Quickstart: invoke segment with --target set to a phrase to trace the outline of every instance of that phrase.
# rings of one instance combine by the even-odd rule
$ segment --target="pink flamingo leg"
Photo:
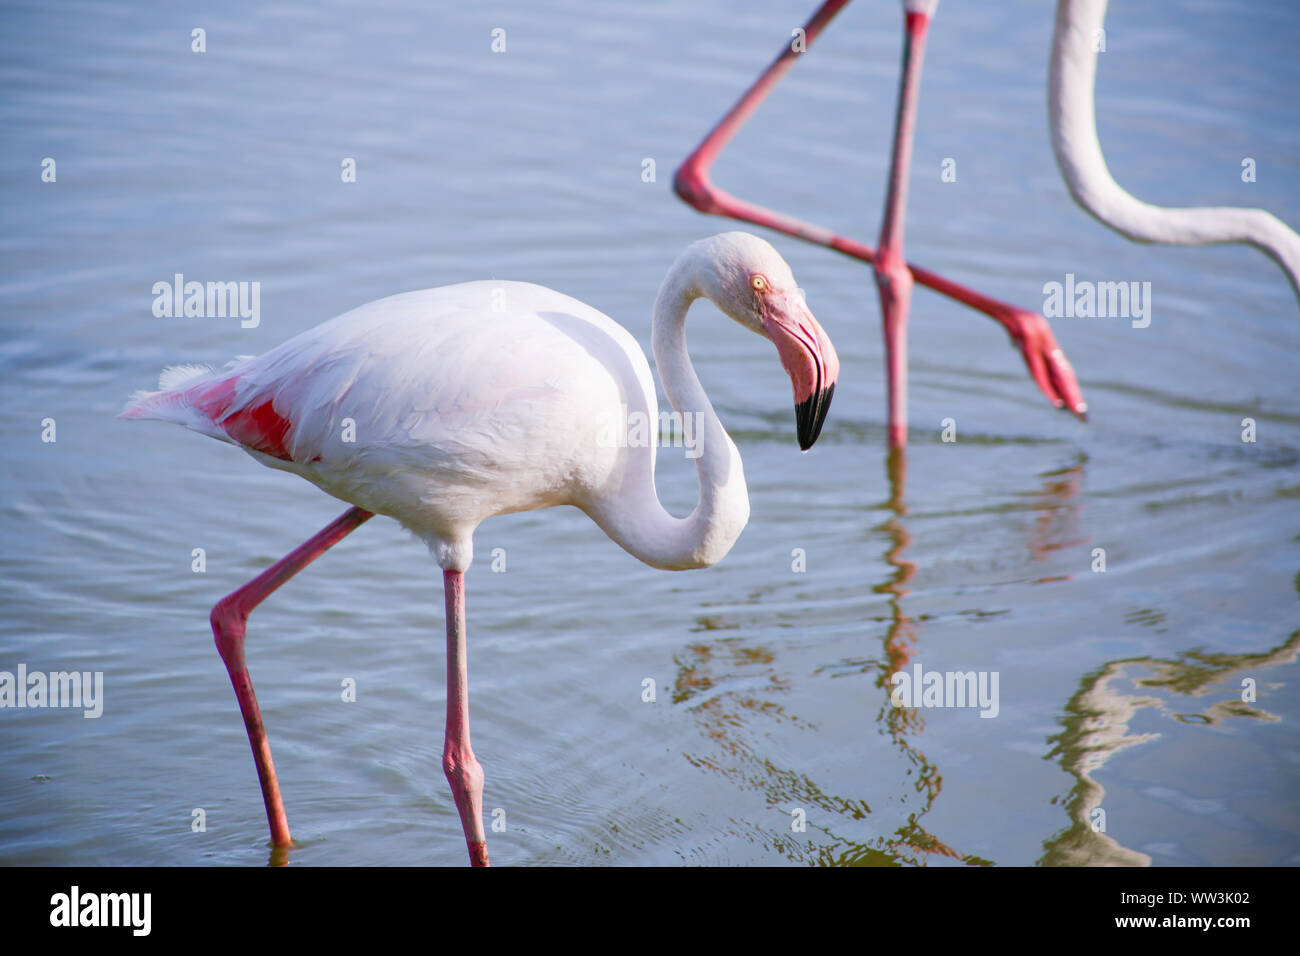
[[[372,516],[370,512],[354,506],[312,538],[240,588],[219,601],[210,614],[216,645],[230,675],[244,720],[259,775],[273,844],[278,847],[290,846],[291,839],[283,802],[271,755],[268,739],[245,660],[244,648],[247,620],[251,611],[300,570]]]
[[[739,219],[824,246],[873,265],[878,253],[864,244],[824,228],[734,197],[711,183],[708,174],[714,161],[800,54],[789,44],[681,165],[674,178],[674,189],[683,200],[703,213]],[[1086,420],[1086,405],[1073,370],[1043,316],[993,299],[920,267],[903,262],[914,281],[984,313],[1002,325],[1020,351],[1033,380],[1055,406],[1067,408]],[[804,27],[805,50],[849,0],[826,0]],[[906,356],[896,349],[891,361],[901,361],[905,369]],[[894,169],[898,168],[896,135]],[[886,327],[887,349],[890,332]],[[886,374],[897,380],[892,370]],[[907,81],[905,60],[904,88]]]
[[[447,709],[443,767],[459,812],[472,866],[490,866],[482,818],[482,800],[484,773],[472,750],[469,730],[467,655],[464,576],[462,571],[444,570],[444,582],[447,640]]]
[[[907,323],[913,285],[913,277],[903,257],[905,212],[916,111],[929,15],[908,10],[905,14],[905,31],[899,95],[888,189],[879,243],[874,264],[874,273],[881,301],[886,363],[886,382],[888,401],[888,432],[890,447],[900,448],[907,443]]]

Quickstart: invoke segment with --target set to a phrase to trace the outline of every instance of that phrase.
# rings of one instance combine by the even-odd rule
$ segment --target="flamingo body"
[[[580,507],[621,547],[652,566],[674,570],[710,566],[727,554],[748,521],[749,505],[740,456],[708,401],[687,355],[684,322],[692,301],[707,296],[735,321],[772,341],[793,385],[799,445],[808,450],[821,431],[839,372],[836,351],[806,305],[787,264],[766,241],[734,231],[694,243],[674,262],[655,302],[652,341],[658,369],[672,407],[695,424],[700,497],[689,517],[674,517],[661,506],[654,485],[655,440],[634,441],[626,428],[635,412],[658,424],[658,404],[648,362],[633,337],[613,319],[565,294],[525,282],[478,281],[401,294],[362,306],[299,335],[257,358],[238,360],[222,372],[190,365],[163,370],[158,391],[136,394],[120,417],[170,421],[240,447],[266,466],[294,472],[354,507],[318,534],[217,604],[211,615],[214,636],[238,699],[257,767],[273,841],[278,848],[290,844],[287,816],[243,650],[249,613],[293,575],[376,513],[389,515],[426,540],[443,569],[447,639],[447,714],[443,760],[473,865],[489,864],[482,815],[483,772],[470,744],[464,576],[473,556],[472,532],[488,516],[561,505]]]
[[[396,519],[428,542],[443,568],[466,570],[472,558],[472,530],[488,516],[568,504],[588,510],[619,487],[624,470],[653,468],[654,448],[640,456],[598,440],[603,421],[593,410],[625,407],[657,416],[657,402],[648,362],[632,335],[606,315],[562,293],[531,283],[484,280],[400,294],[363,305],[224,371],[198,375],[169,390],[139,397],[123,417],[163,419],[240,446],[263,464],[300,475],[339,499]]]

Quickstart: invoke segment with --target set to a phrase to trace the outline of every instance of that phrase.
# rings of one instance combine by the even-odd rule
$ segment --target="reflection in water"
[[[923,808],[908,817],[907,823],[896,831],[895,850],[907,849],[959,859],[972,864],[985,864],[989,861],[961,855],[922,827],[919,820],[932,806],[942,787],[942,778],[936,766],[908,741],[907,734],[923,731],[924,722],[919,709],[894,707],[891,700],[893,674],[908,666],[916,646],[916,622],[904,614],[901,601],[908,593],[907,586],[916,573],[916,564],[902,557],[912,538],[902,520],[907,512],[904,496],[906,470],[905,449],[891,447],[887,461],[890,496],[887,507],[892,514],[878,529],[887,535],[891,545],[884,558],[895,570],[888,580],[873,590],[887,595],[892,615],[885,641],[887,668],[877,679],[877,687],[882,691],[883,701],[877,720],[912,765],[917,793],[923,794]]]
[[[960,854],[929,833],[919,824],[941,789],[939,770],[908,742],[906,734],[924,727],[917,711],[891,707],[889,676],[909,661],[915,641],[915,622],[904,614],[900,602],[917,567],[901,557],[912,538],[900,519],[907,512],[903,503],[904,452],[892,450],[888,463],[891,497],[885,506],[892,516],[875,530],[884,531],[891,543],[885,559],[894,569],[887,580],[872,590],[889,598],[890,614],[885,642],[886,666],[869,665],[881,673],[875,682],[884,699],[876,721],[904,753],[909,768],[904,772],[921,804],[908,810],[892,836],[879,835],[863,843],[838,835],[826,821],[865,821],[873,810],[864,799],[827,793],[807,775],[779,766],[755,747],[765,736],[755,724],[758,718],[815,729],[770,697],[789,688],[776,672],[773,649],[737,636],[690,646],[679,660],[673,701],[688,702],[707,736],[718,750],[716,756],[686,755],[692,765],[724,775],[739,785],[762,792],[771,807],[806,809],[808,830],[821,832],[822,838],[812,841],[765,830],[757,837],[793,860],[821,865],[922,865],[927,854],[935,853],[973,863],[987,862]],[[858,780],[875,790],[883,789],[879,777],[868,775]],[[751,689],[714,690],[724,681]],[[715,618],[701,621],[710,631],[721,626]],[[915,797],[902,797],[905,804],[914,803]]]
[[[741,786],[764,793],[769,807],[806,807],[808,828],[824,835],[813,843],[765,830],[757,837],[793,860],[824,865],[923,865],[932,854],[972,865],[990,865],[990,861],[954,849],[921,824],[943,788],[940,771],[913,742],[926,726],[920,709],[892,706],[892,675],[909,666],[917,646],[919,620],[905,613],[903,603],[918,566],[903,556],[913,540],[905,521],[905,451],[892,449],[886,462],[891,496],[882,504],[889,517],[874,529],[890,543],[884,557],[891,570],[886,579],[871,589],[886,599],[889,608],[882,660],[861,662],[873,671],[881,705],[875,717],[879,732],[887,736],[902,758],[900,769],[859,778],[860,784],[879,794],[888,788],[884,773],[895,772],[905,789],[901,799],[882,795],[881,802],[904,804],[904,813],[891,834],[855,840],[836,833],[826,820],[863,821],[873,812],[865,799],[828,793],[806,775],[778,765],[763,752],[759,719],[815,730],[773,698],[789,690],[789,681],[778,673],[775,648],[741,636],[715,616],[698,619],[704,631],[732,630],[732,635],[689,646],[679,658],[673,700],[689,706],[716,751],[710,756],[686,755],[693,766],[723,775]],[[1029,546],[1034,554],[1047,554],[1077,541],[1077,505],[1071,503],[1079,489],[1081,465],[1044,474],[1041,488],[1027,494],[1044,516],[1036,522]]]
[[[1076,465],[1039,475],[1045,480],[1043,488],[1031,494],[1034,498],[1045,502],[1034,521],[1034,533],[1029,545],[1033,561],[1046,561],[1054,552],[1085,545],[1089,539],[1080,536],[1077,529],[1082,508],[1079,498],[1083,467],[1087,460],[1087,455],[1081,455]],[[1056,575],[1037,579],[1035,583],[1069,580],[1073,575]]]
[[[1057,744],[1048,757],[1060,756],[1063,768],[1077,779],[1065,805],[1073,824],[1045,843],[1040,865],[1151,865],[1150,856],[1125,847],[1106,834],[1093,829],[1093,822],[1106,790],[1091,776],[1116,752],[1158,738],[1159,733],[1128,734],[1129,724],[1137,712],[1145,707],[1182,722],[1215,725],[1235,716],[1274,720],[1278,718],[1242,699],[1241,677],[1254,677],[1260,669],[1294,661],[1300,649],[1300,629],[1281,645],[1264,653],[1231,655],[1188,651],[1175,661],[1146,657],[1115,661],[1085,678],[1080,690],[1068,703],[1064,732],[1050,739]],[[1219,696],[1200,711],[1187,699],[1205,696],[1213,692]]]
[[[711,756],[686,755],[693,766],[723,775],[742,788],[761,792],[771,808],[806,807],[808,831],[820,834],[812,841],[736,820],[736,826],[793,860],[821,865],[923,865],[935,855],[975,866],[992,862],[954,849],[922,825],[942,789],[942,774],[915,743],[926,727],[922,710],[891,705],[892,675],[911,665],[924,617],[909,616],[902,607],[918,568],[904,556],[912,541],[904,498],[905,452],[892,451],[887,463],[891,495],[883,505],[888,517],[873,529],[887,537],[889,574],[871,589],[889,603],[881,659],[861,659],[862,671],[874,671],[881,704],[876,716],[878,731],[889,738],[903,762],[859,776],[855,784],[881,804],[874,811],[865,798],[827,792],[809,776],[778,764],[766,754],[763,721],[813,731],[817,729],[774,699],[792,689],[776,663],[781,647],[737,635],[737,626],[715,616],[698,619],[703,630],[731,635],[690,645],[679,657],[673,701],[689,706],[715,750]],[[1147,707],[1185,723],[1217,724],[1232,717],[1277,718],[1241,699],[1240,677],[1255,676],[1260,669],[1295,660],[1300,649],[1300,630],[1280,646],[1265,653],[1229,655],[1190,651],[1171,661],[1147,656],[1116,661],[1085,677],[1081,689],[1066,706],[1065,731],[1049,740],[1055,747],[1044,759],[1060,756],[1063,767],[1078,780],[1065,802],[1072,825],[1045,842],[1039,865],[1150,865],[1148,855],[1125,847],[1090,824],[1106,792],[1091,776],[1114,752],[1152,740],[1159,734],[1129,734],[1133,716]],[[1040,488],[1022,493],[1036,513],[1027,546],[1034,560],[1042,561],[1064,548],[1086,548],[1090,540],[1080,530],[1083,458],[1071,466],[1039,475]],[[875,821],[877,835],[852,840],[837,832],[836,824],[863,821]],[[890,835],[879,833],[886,816],[901,801],[903,814]],[[1199,712],[1185,701],[1214,691],[1220,696]],[[1163,618],[1139,611],[1132,622],[1159,625]],[[888,793],[891,781],[904,783],[903,795]]]

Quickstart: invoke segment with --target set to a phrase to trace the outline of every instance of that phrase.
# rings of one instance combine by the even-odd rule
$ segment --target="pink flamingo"
[[[654,382],[645,356],[631,333],[594,308],[546,287],[520,282],[477,281],[392,296],[357,308],[221,372],[197,365],[166,369],[155,392],[136,394],[120,417],[173,422],[240,447],[264,465],[298,474],[353,507],[300,547],[216,604],[210,616],[217,646],[232,679],[257,766],[274,845],[290,845],[286,811],[243,652],[249,613],[288,579],[376,513],[392,516],[426,542],[444,572],[447,647],[447,707],[443,767],[456,801],[472,865],[489,865],[482,816],[483,771],[471,748],[468,711],[464,573],[472,561],[474,528],[488,516],[570,504],[583,510],[622,548],[654,568],[677,570],[711,566],[726,555],[748,521],[749,504],[740,455],[714,412],[687,354],[684,323],[691,301],[705,296],[739,324],[771,340],[793,384],[799,447],[807,451],[821,432],[838,375],[839,361],[829,338],[806,307],[786,262],[765,240],[732,231],[694,243],[675,261],[660,289],[653,310],[652,346],[666,394],[676,414],[692,419],[700,496],[689,517],[674,517],[661,506],[654,483],[655,441],[638,442],[623,422],[660,423]]]
[[[907,321],[913,284],[917,282],[979,310],[1000,323],[1018,347],[1033,379],[1057,408],[1066,408],[1085,420],[1087,408],[1074,373],[1043,315],[1002,303],[904,261],[903,250],[905,210],[915,117],[926,35],[939,0],[904,0],[905,39],[888,190],[878,249],[792,217],[737,198],[714,186],[707,175],[712,163],[778,81],[849,0],[825,0],[803,29],[802,43],[790,42],[678,169],[673,186],[680,197],[702,212],[731,217],[814,242],[872,264],[881,300],[886,364],[889,444],[899,450],[907,443]]]
[[[713,185],[707,173],[721,152],[780,79],[849,0],[825,0],[805,26],[799,42],[790,42],[678,169],[673,186],[680,197],[701,212],[731,217],[823,245],[873,265],[882,305],[890,448],[901,449],[906,443],[907,320],[913,283],[919,283],[975,308],[1001,323],[1020,349],[1032,378],[1053,403],[1085,419],[1087,409],[1074,373],[1042,315],[999,302],[903,260],[905,206],[916,108],[927,31],[939,0],[904,0],[905,34],[889,184],[878,249],[741,199]],[[1265,210],[1223,207],[1166,209],[1139,201],[1117,185],[1108,170],[1097,138],[1093,94],[1097,55],[1096,38],[1102,27],[1108,0],[1059,0],[1052,48],[1049,108],[1054,153],[1071,194],[1080,207],[1109,227],[1136,241],[1183,245],[1246,243],[1262,250],[1279,264],[1300,299],[1300,235]]]

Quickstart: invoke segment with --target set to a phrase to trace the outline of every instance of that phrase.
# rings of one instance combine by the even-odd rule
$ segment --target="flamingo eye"
[[[764,276],[756,274],[751,277],[751,287],[757,292],[765,292],[768,288],[768,283]]]

